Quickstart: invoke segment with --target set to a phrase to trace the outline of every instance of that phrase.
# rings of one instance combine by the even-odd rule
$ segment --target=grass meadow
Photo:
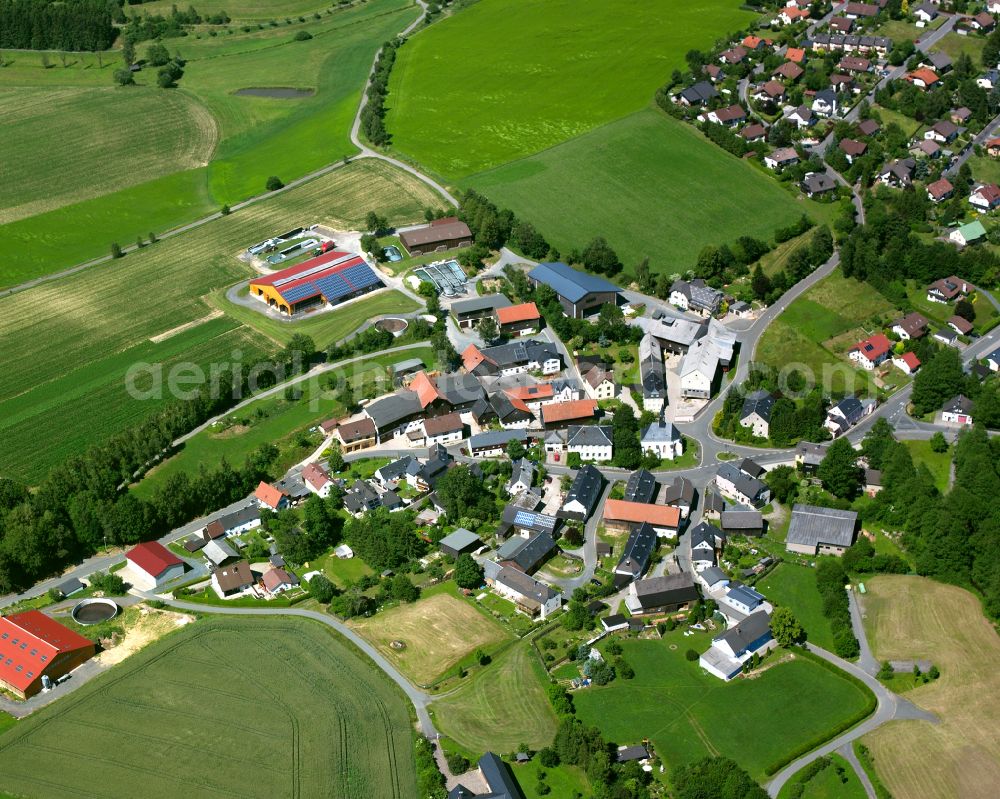
[[[393,148],[440,174],[455,180],[534,154],[646,107],[674,69],[684,67],[684,54],[692,48],[709,48],[716,39],[749,23],[755,15],[726,0],[697,0],[682,4],[618,0],[483,0],[418,34],[400,51],[391,79],[387,127],[393,135]]]
[[[633,681],[617,680],[605,687],[594,687],[573,694],[578,717],[586,723],[598,726],[607,738],[619,744],[633,744],[648,736],[660,757],[671,766],[692,762],[713,754],[731,757],[760,781],[766,769],[802,744],[814,739],[864,709],[868,698],[860,688],[819,665],[800,657],[771,666],[753,680],[738,679],[728,684],[704,672],[696,662],[686,661],[685,652],[689,647],[703,652],[711,640],[708,634],[685,638],[679,630],[659,640],[623,640],[623,655],[636,672]],[[781,651],[771,655],[772,660],[782,657]]]
[[[930,440],[905,440],[901,442],[908,448],[915,465],[924,464],[930,472],[939,491],[943,494],[947,492],[950,480],[951,463],[953,455],[952,449],[942,453],[933,452]]]
[[[631,272],[642,258],[649,257],[653,271],[682,272],[693,267],[704,244],[731,242],[743,234],[770,240],[775,229],[810,211],[804,201],[797,201],[766,174],[716,147],[693,128],[650,108],[614,122],[539,154],[468,178],[464,181],[531,222],[561,251],[583,247],[596,235],[604,235]]]
[[[278,348],[265,324],[261,330],[233,324],[248,320],[235,316],[213,320],[154,344],[149,339],[210,314],[206,296],[253,273],[235,257],[248,245],[295,225],[322,223],[339,230],[358,226],[369,209],[379,210],[396,223],[417,219],[433,194],[424,184],[384,163],[362,161],[337,170],[294,190],[274,197],[118,260],[0,299],[0,342],[6,367],[0,375],[0,432],[8,445],[0,449],[0,470],[31,481],[67,454],[105,440],[157,406],[152,402],[137,402],[125,396],[120,387],[129,365],[139,362],[169,362],[182,359],[202,364],[229,359],[235,346],[249,359],[254,352]],[[384,292],[307,323],[304,329],[322,347],[354,330],[369,315],[400,309],[402,296]],[[220,337],[226,324],[231,327],[227,337]]]
[[[148,799],[169,799],[184,794],[205,797],[262,796],[372,796],[408,799],[416,794],[409,706],[400,691],[371,663],[329,630],[309,620],[215,620],[202,621],[159,641],[55,704],[41,710],[0,737],[0,790],[41,799],[71,796],[142,796]]]
[[[322,3],[315,0],[235,0],[201,0],[197,8],[203,18],[219,12],[225,12],[234,20],[282,20],[287,16],[296,16],[308,13],[321,12],[330,7],[330,3]],[[147,11],[151,14],[169,14],[174,0],[152,0],[139,6],[128,6],[125,10],[128,15],[130,8],[137,16]]]
[[[475,678],[433,703],[432,707],[435,723],[440,732],[471,753],[515,751],[523,742],[535,750],[551,744],[558,723],[544,691],[545,675],[537,656],[528,643],[522,642],[509,648],[484,670],[476,674]]]
[[[796,786],[799,782],[795,777],[789,780],[778,795],[778,799],[866,799],[867,794],[852,766],[839,754],[833,754],[828,757],[833,763],[811,779],[805,781],[803,791],[798,794]],[[836,769],[837,765],[842,769],[843,782]]]
[[[113,240],[126,245],[151,232],[159,234],[218,208],[263,192],[270,174],[288,182],[356,152],[348,136],[368,70],[378,47],[417,16],[417,8],[408,0],[373,0],[314,19],[244,32],[232,25],[228,34],[211,37],[205,32],[165,42],[186,61],[184,75],[175,91],[155,88],[156,70],[151,67],[136,74],[137,87],[112,87],[112,74],[121,61],[111,52],[98,61],[91,54],[74,54],[63,68],[54,57],[45,69],[38,54],[15,52],[0,74],[0,110],[15,118],[16,152],[5,198],[0,204],[1,233],[6,245],[3,284],[10,285],[106,254]],[[235,95],[238,89],[276,86],[311,89],[313,96],[285,99]],[[313,39],[293,41],[298,30],[308,30]],[[22,95],[34,100],[22,109]]]
[[[412,604],[402,605],[369,618],[352,620],[351,625],[375,646],[412,681],[419,685],[429,685],[477,649],[489,652],[499,644],[509,640],[510,636],[499,624],[476,609],[468,602],[446,592],[437,592]],[[400,641],[405,645],[402,650],[391,647],[392,641]]]
[[[781,563],[762,580],[755,585],[774,605],[783,605],[791,609],[806,631],[809,642],[829,650],[833,650],[833,639],[829,623],[822,611],[822,599],[817,588],[814,569],[792,563]]]
[[[877,576],[866,581],[867,594],[863,598],[866,631],[877,659],[928,659],[940,668],[940,679],[908,691],[905,698],[939,717],[937,725],[922,721],[895,721],[865,736],[861,741],[870,748],[878,774],[895,799],[984,799],[995,796],[1000,779],[1000,674],[995,666],[1000,655],[1000,636],[984,616],[979,599],[967,590],[915,576]]]

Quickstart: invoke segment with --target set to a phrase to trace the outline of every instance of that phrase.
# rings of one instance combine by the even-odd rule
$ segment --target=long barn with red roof
[[[36,609],[0,618],[0,686],[22,698],[27,698],[41,691],[43,675],[55,680],[76,668],[95,654],[95,644]]]
[[[284,314],[293,315],[309,308],[324,304],[335,305],[383,287],[383,283],[361,256],[339,251],[331,251],[296,265],[250,281],[249,288],[251,295]]]

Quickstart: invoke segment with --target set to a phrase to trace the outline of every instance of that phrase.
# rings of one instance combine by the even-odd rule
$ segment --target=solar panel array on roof
[[[544,515],[526,511],[519,511],[515,514],[514,521],[515,526],[530,527],[537,524],[537,525],[550,528],[554,527],[555,519]]]
[[[345,268],[341,271],[312,280],[308,280],[300,285],[279,291],[284,299],[291,305],[321,294],[328,303],[333,303],[358,291],[382,284],[370,267],[363,262]]]

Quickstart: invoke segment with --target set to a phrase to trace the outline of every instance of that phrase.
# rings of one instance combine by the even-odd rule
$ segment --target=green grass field
[[[941,493],[946,493],[948,488],[952,455],[951,449],[943,453],[937,453],[932,450],[930,441],[918,440],[906,440],[902,442],[909,450],[915,465],[922,463],[927,467],[934,479],[935,484]]]
[[[66,65],[44,69],[38,54],[15,52],[0,74],[0,109],[13,118],[16,146],[8,195],[0,207],[5,253],[3,284],[10,285],[105,254],[113,240],[128,245],[151,231],[158,234],[219,208],[264,192],[267,177],[277,174],[285,183],[356,152],[348,133],[373,56],[381,43],[405,27],[418,13],[411,0],[372,0],[304,22],[245,32],[233,27],[231,35],[213,37],[200,33],[165,42],[171,52],[179,52],[187,63],[178,90],[157,90],[155,68],[136,73],[137,88],[112,88],[112,72],[120,63],[115,55],[73,55]],[[276,87],[310,88],[313,96],[285,99],[236,95],[239,88]],[[15,115],[8,108],[12,102],[23,105],[22,95],[32,99]],[[308,30],[313,39],[293,41],[298,30]],[[87,129],[86,146],[79,146],[79,129]]]
[[[536,153],[645,107],[673,70],[684,66],[684,55],[690,48],[709,48],[716,38],[747,25],[755,16],[724,0],[698,0],[683,4],[617,0],[483,0],[421,33],[400,51],[390,84],[390,110],[386,122],[396,149],[442,175],[456,179]]]
[[[281,21],[287,16],[296,16],[317,11],[321,12],[330,7],[329,3],[322,3],[315,0],[238,0],[234,2],[227,0],[202,0],[197,7],[200,14],[204,17],[224,10],[233,20],[266,20],[275,19]],[[152,0],[139,6],[126,6],[126,14],[131,10],[136,14],[148,13],[153,14],[169,14],[173,4],[172,0]]]
[[[819,736],[866,707],[867,697],[858,687],[803,657],[773,666],[751,681],[739,679],[727,684],[703,672],[697,662],[687,662],[684,652],[690,647],[703,652],[710,642],[708,635],[686,638],[679,631],[667,634],[662,641],[623,640],[623,655],[637,673],[632,681],[617,680],[602,688],[592,688],[573,694],[578,717],[586,723],[599,726],[607,738],[619,744],[633,744],[649,736],[658,755],[671,767],[712,755],[730,756],[759,780],[769,766],[785,756],[796,747]]]
[[[932,51],[945,53],[955,62],[961,54],[968,55],[976,69],[982,68],[982,54],[986,40],[984,36],[972,35],[964,36],[954,32],[948,32],[933,46]],[[996,65],[988,65],[992,67]]]
[[[128,90],[109,87],[97,88],[64,87],[52,90],[35,88],[0,88],[0,112],[5,120],[5,177],[8,188],[0,202],[0,224],[154,179],[179,171],[205,166],[214,150],[217,132],[215,120],[202,105],[184,93],[142,88]],[[87,137],[79,137],[80,131],[87,131]],[[127,158],[109,156],[127,153]]]
[[[794,787],[799,781],[794,778],[787,783],[779,794],[778,799],[790,799],[794,796],[798,799],[866,799],[867,794],[852,766],[840,755],[834,754],[828,757],[833,763],[805,783],[804,790],[799,794],[793,793]],[[837,766],[842,770],[838,773]]]
[[[794,366],[810,378],[821,381],[825,390],[834,392],[866,390],[869,386],[871,377],[861,369],[853,369],[846,355],[848,347],[875,331],[874,319],[889,321],[900,313],[881,295],[864,287],[856,281],[835,271],[793,302],[767,329],[759,340],[753,359],[779,368]]]
[[[828,650],[833,649],[833,640],[829,622],[822,612],[822,600],[817,588],[814,569],[790,563],[781,563],[762,580],[755,585],[774,605],[782,605],[790,608],[803,626],[810,642]]]
[[[0,789],[39,798],[75,796],[143,796],[149,799],[169,799],[186,793],[201,796],[275,796],[362,795],[408,799],[416,794],[409,706],[400,691],[369,661],[320,624],[296,619],[258,621],[214,619],[203,621],[159,641],[61,701],[42,710],[0,737]]]
[[[204,300],[213,291],[251,275],[251,269],[234,257],[248,245],[295,225],[321,222],[339,230],[360,225],[368,209],[378,209],[396,223],[418,218],[423,207],[435,196],[425,185],[385,163],[363,161],[335,171],[308,184],[118,260],[33,289],[0,299],[0,342],[6,367],[0,375],[0,432],[6,443],[0,450],[0,470],[34,481],[65,455],[106,439],[156,407],[156,403],[136,403],[125,396],[121,385],[132,363],[186,360],[201,364],[232,360],[232,349],[240,349],[245,361],[261,350],[278,348],[263,336],[283,340],[268,328],[266,318],[253,313],[263,334],[233,323],[248,321],[236,314],[200,325],[154,345],[149,339],[206,316],[213,310]],[[312,336],[321,348],[353,331],[366,317],[404,308],[403,297],[385,292],[306,322],[302,330]]]
[[[798,201],[762,172],[717,148],[690,126],[650,109],[606,125],[544,152],[464,180],[503,207],[510,207],[534,224],[559,249],[583,248],[595,235],[604,235],[630,271],[647,255],[654,270],[672,272],[693,268],[699,251],[706,244],[733,241],[741,235],[753,235],[770,241],[775,228],[789,223],[808,210],[804,201]]]
[[[535,749],[550,745],[556,729],[556,719],[544,691],[544,672],[534,652],[527,643],[523,642],[509,648],[486,669],[476,675],[474,679],[434,703],[432,707],[436,725],[442,733],[473,753],[481,753],[489,750],[502,752],[513,751],[524,742]]]

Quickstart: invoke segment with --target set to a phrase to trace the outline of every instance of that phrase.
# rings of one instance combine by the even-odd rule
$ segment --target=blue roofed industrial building
[[[575,318],[582,318],[597,311],[606,303],[617,303],[620,289],[605,279],[579,271],[561,262],[541,263],[527,274],[532,286],[545,285],[553,289],[558,297],[566,315]]]

